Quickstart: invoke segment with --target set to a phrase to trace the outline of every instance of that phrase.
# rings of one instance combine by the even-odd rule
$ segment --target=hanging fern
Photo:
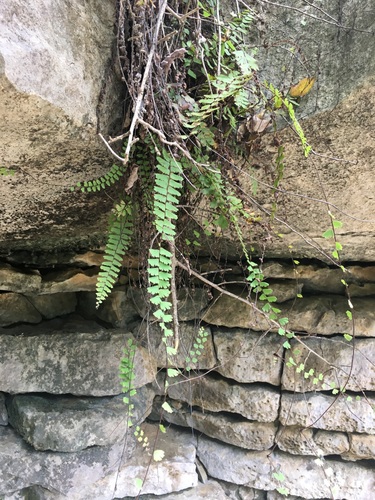
[[[148,260],[148,269],[149,283],[148,292],[152,295],[150,300],[157,308],[153,315],[159,320],[165,343],[167,338],[173,336],[173,330],[170,326],[172,322],[172,303],[169,299],[171,292],[171,285],[173,269],[172,261],[173,256],[170,250],[162,246],[163,241],[173,243],[176,235],[175,222],[178,217],[178,204],[182,186],[182,165],[164,149],[162,155],[157,157],[157,172],[155,177],[154,198],[154,225],[160,236],[159,247],[150,249],[150,256]],[[167,345],[167,355],[176,354],[176,349]]]
[[[163,148],[163,157],[157,156],[157,173],[155,177],[154,200],[154,206],[155,226],[160,235],[161,239],[165,241],[173,241],[175,234],[175,221],[178,217],[177,214],[178,210],[177,206],[182,186],[182,166]]]
[[[124,255],[130,245],[133,233],[132,207],[128,199],[126,204],[123,200],[113,208],[113,215],[110,224],[108,239],[105,251],[103,262],[101,266],[97,281],[96,290],[96,308],[104,301],[112,290],[120,272]]]
[[[119,166],[114,163],[111,168],[107,173],[100,177],[96,179],[88,181],[78,182],[75,187],[72,187],[71,190],[79,189],[82,192],[95,192],[100,191],[106,188],[111,186],[119,180],[123,176],[124,172],[124,165]]]

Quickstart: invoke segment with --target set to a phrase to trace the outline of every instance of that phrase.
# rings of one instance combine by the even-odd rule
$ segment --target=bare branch
[[[98,134],[106,146],[113,156],[117,159],[122,163],[124,164],[126,163],[124,159],[124,158],[121,157],[114,151],[106,140],[101,133]]]

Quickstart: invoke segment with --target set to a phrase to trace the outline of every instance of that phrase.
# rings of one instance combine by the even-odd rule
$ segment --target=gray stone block
[[[265,382],[276,386],[280,385],[282,365],[282,358],[280,354],[284,351],[282,345],[284,340],[279,337],[272,334],[263,335],[258,332],[254,332],[240,329],[233,329],[227,330],[219,329],[214,332],[214,343],[218,359],[218,366],[217,371],[227,378],[230,378],[242,383]]]
[[[203,409],[213,412],[218,412],[225,411],[239,414],[250,420],[255,420],[259,422],[272,422],[277,420],[280,397],[279,391],[259,384],[244,384],[240,385],[231,383],[223,379],[218,379],[207,375],[200,377],[194,375],[191,380],[181,377],[177,377],[169,380],[168,394],[172,399],[185,402],[192,406],[198,406]]]
[[[56,394],[66,394],[100,396],[117,395],[122,392],[119,375],[120,360],[123,356],[123,350],[128,339],[132,338],[131,334],[102,329],[92,333],[65,333],[63,332],[37,335],[37,329],[32,336],[16,336],[4,334],[0,336],[0,391],[12,393],[45,392]],[[146,350],[141,347],[137,349],[134,363],[135,369],[135,386],[140,387],[152,381],[156,373],[156,363]]]
[[[9,420],[14,429],[36,450],[49,450],[63,452],[76,452],[92,446],[109,446],[124,438],[128,428],[127,424],[129,416],[127,408],[123,402],[123,396],[104,398],[47,397],[28,395],[13,396],[8,406],[9,412]],[[151,410],[154,393],[151,389],[144,387],[137,390],[137,394],[133,397],[131,402],[137,407],[137,412],[133,411],[132,421],[139,423],[145,419]]]

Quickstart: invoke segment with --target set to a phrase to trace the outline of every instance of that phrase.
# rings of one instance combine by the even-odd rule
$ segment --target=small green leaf
[[[291,347],[291,343],[290,345],[289,341],[285,341],[283,344],[283,347],[287,349],[290,349]]]
[[[296,368],[296,372],[299,373],[304,370],[305,367],[303,363],[299,363],[301,364]]]
[[[173,413],[173,409],[171,407],[168,402],[165,401],[162,405],[162,409],[168,413]]]
[[[329,239],[333,238],[334,234],[332,229],[331,228],[329,229],[322,234],[322,235],[325,239]]]
[[[285,477],[283,473],[281,472],[274,472],[272,475],[276,480],[281,482],[285,481]]]
[[[295,296],[298,298],[303,298],[303,295],[299,293]]]
[[[166,429],[164,425],[160,424],[159,423],[159,428],[160,432],[165,433],[166,433]]]
[[[278,493],[284,496],[288,496],[289,494],[289,489],[285,487],[281,487],[277,488]]]
[[[332,223],[333,223],[333,227],[336,229],[338,229],[342,227],[343,225],[343,223],[341,221],[337,220],[333,220]]]
[[[332,255],[334,259],[338,260],[339,259],[339,255],[337,251],[335,249],[333,252],[332,250]]]
[[[139,478],[135,478],[134,480],[136,488],[140,490],[141,490],[141,489],[143,485],[143,480]]]
[[[336,244],[335,242],[336,250],[341,251],[343,248],[341,244],[342,243],[336,242]]]
[[[177,369],[169,368],[168,367],[167,372],[168,377],[177,377],[180,373]]]
[[[347,309],[346,314],[349,320],[352,320],[352,312],[348,310]]]

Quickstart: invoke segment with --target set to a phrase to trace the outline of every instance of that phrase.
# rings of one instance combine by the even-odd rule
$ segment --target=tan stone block
[[[22,295],[15,293],[0,293],[0,326],[7,326],[18,323],[38,323],[42,320],[42,316],[27,298]]]
[[[31,293],[39,291],[41,284],[41,277],[39,271],[33,270],[22,271],[15,268],[8,264],[0,264],[0,290],[21,293]]]
[[[213,376],[205,375],[201,376],[193,375],[190,380],[183,377],[178,377],[169,379],[168,395],[173,399],[185,402],[193,406],[198,406],[204,410],[215,412],[225,411],[239,414],[250,420],[254,420],[260,422],[273,422],[277,419],[280,399],[280,394],[278,390],[259,384],[234,384],[222,379],[214,378]]]
[[[207,436],[232,445],[251,450],[266,450],[271,448],[274,444],[275,437],[278,425],[275,422],[269,423],[250,421],[220,414],[208,413],[193,410],[185,405],[176,412],[170,413],[163,412],[163,418],[169,422],[177,425],[192,428],[203,433]]]
[[[243,329],[231,329],[229,330],[217,329],[214,334],[214,342],[218,360],[218,366],[217,371],[227,378],[230,378],[242,383],[265,382],[276,386],[280,385],[282,365],[283,342],[282,338],[271,333],[266,335]]]
[[[306,392],[320,390],[330,390],[334,388],[345,387],[346,390],[360,393],[362,390],[369,391],[375,391],[375,339],[357,339],[347,342],[343,336],[336,336],[329,338],[311,338],[301,339],[303,343],[291,341],[292,347],[290,353],[297,366],[284,367],[282,378],[282,388],[289,391]],[[324,376],[323,383],[314,379],[318,379],[319,373]],[[311,369],[315,374],[307,378],[305,376]],[[297,371],[302,363],[305,369]]]
[[[337,397],[320,394],[311,393],[299,394],[295,394],[283,393],[281,397],[281,402],[279,418],[280,422],[286,426],[300,426],[305,428],[310,426],[319,429],[346,432],[354,432],[371,434],[375,434],[375,398],[370,396],[357,400],[347,401],[346,395]]]

